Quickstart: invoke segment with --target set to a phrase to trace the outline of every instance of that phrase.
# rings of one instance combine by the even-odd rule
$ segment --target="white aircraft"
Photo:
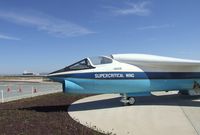
[[[88,93],[92,94],[107,93],[120,93],[122,96],[121,102],[125,104],[135,104],[135,96],[146,96],[151,95],[151,92],[156,91],[169,91],[176,90],[183,94],[194,95],[200,95],[200,61],[194,60],[181,59],[168,57],[159,56],[142,54],[114,54],[109,57],[105,56],[92,57],[86,58],[62,69],[49,74],[49,78],[62,83],[63,85],[63,92],[78,93]]]

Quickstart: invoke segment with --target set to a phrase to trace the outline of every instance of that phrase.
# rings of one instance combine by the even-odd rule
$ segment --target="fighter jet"
[[[122,98],[123,99],[119,100],[125,104],[135,104],[135,96],[150,96],[151,92],[160,91],[170,91],[174,90],[179,91],[180,94],[196,95],[200,95],[200,61],[196,60],[192,60],[175,58],[144,54],[115,54],[108,56],[103,56],[91,57],[85,58],[75,63],[57,71],[50,73],[48,77],[53,80],[62,83],[64,93],[79,93],[84,94],[117,93],[121,94]]]

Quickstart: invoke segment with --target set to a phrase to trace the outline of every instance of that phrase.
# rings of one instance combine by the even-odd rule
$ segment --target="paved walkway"
[[[154,94],[156,96],[144,97],[137,97],[135,106],[124,106],[119,102],[120,98],[118,94],[108,94],[93,96],[79,100],[75,102],[70,106],[69,111],[69,115],[77,121],[89,127],[103,131],[107,133],[111,133],[119,135],[165,135],[200,135],[200,98],[198,97],[181,96],[171,92],[169,93],[162,92]]]
[[[61,92],[62,90],[62,85],[58,83],[50,82],[35,83],[25,82],[0,82],[0,103],[17,100],[24,98],[34,97],[36,96],[48,94],[52,93]]]

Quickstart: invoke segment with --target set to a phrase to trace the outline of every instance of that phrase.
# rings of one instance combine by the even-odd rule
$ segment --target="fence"
[[[22,82],[24,83],[16,82],[0,82],[1,102],[0,100],[1,103],[11,101],[20,99],[25,98],[37,96],[47,94],[53,93],[60,92],[62,91],[62,87],[61,84],[57,83],[28,83]]]

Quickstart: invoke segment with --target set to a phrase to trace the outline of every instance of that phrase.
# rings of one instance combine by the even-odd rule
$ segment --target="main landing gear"
[[[123,96],[122,97],[120,101],[123,103],[125,104],[123,105],[134,105],[136,100],[135,99],[134,97],[127,97],[127,94],[125,93],[121,95]]]

